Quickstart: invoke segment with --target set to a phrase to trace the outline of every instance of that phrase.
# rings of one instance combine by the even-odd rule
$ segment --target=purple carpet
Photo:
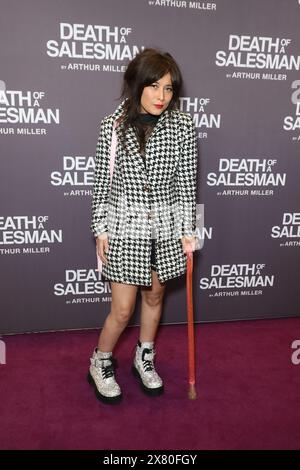
[[[17,335],[3,337],[7,349],[6,365],[0,365],[0,394],[1,412],[0,449],[67,449],[144,450],[225,449],[300,449],[300,365],[294,365],[291,360],[293,340],[300,339],[300,318],[203,324],[196,326],[197,366],[197,401],[188,400],[187,369],[187,329],[185,325],[161,326],[157,339],[156,366],[165,383],[165,395],[150,398],[142,393],[130,370],[133,350],[138,334],[137,327],[129,328],[124,332],[115,353],[118,360],[117,378],[125,396],[119,405],[104,405],[96,399],[93,389],[86,380],[90,354],[98,339],[98,330]]]

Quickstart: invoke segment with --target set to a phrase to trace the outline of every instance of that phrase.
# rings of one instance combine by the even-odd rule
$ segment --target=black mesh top
[[[148,113],[139,113],[139,118],[143,125],[145,132],[145,140],[147,141],[151,134],[153,129],[157,122],[160,116],[161,115],[155,115]],[[141,152],[142,157],[144,157],[144,151]]]
[[[150,124],[155,125],[158,120],[160,116],[161,115],[155,115],[148,113],[139,113],[139,117],[141,121],[142,122],[146,124]]]

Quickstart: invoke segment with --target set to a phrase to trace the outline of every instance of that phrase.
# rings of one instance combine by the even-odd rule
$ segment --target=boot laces
[[[99,360],[104,361],[110,361],[110,364],[106,365],[107,366],[101,365],[101,372],[103,379],[106,379],[114,376],[114,374],[115,362],[113,358],[102,358]]]
[[[154,365],[153,361],[154,359],[155,353],[154,349],[145,348],[142,353],[142,357],[143,367],[145,371],[146,372],[154,370]],[[150,354],[150,359],[145,359],[145,355],[148,354]]]

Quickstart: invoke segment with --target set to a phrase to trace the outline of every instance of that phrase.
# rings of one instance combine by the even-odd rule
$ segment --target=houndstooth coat
[[[189,114],[178,110],[165,110],[160,116],[146,144],[144,160],[139,151],[138,140],[132,127],[126,131],[126,150],[120,141],[120,131],[122,124],[116,128],[117,136],[116,156],[112,184],[110,190],[110,151],[113,123],[123,112],[125,100],[120,103],[115,112],[103,118],[100,124],[96,152],[92,202],[92,222],[90,228],[95,237],[107,231],[109,248],[106,254],[108,265],[103,264],[102,272],[104,277],[111,281],[129,284],[151,286],[151,245],[154,238],[156,243],[156,270],[160,283],[186,273],[186,256],[182,249],[181,236],[196,235],[196,207],[197,137],[193,120]]]

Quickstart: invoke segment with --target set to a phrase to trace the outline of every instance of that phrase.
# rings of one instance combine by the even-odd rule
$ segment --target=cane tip
[[[195,386],[194,384],[191,384],[189,388],[188,397],[191,400],[195,400],[197,397]]]

